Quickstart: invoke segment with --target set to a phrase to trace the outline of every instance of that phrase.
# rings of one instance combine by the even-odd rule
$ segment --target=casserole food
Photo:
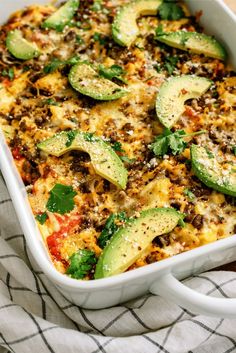
[[[85,287],[82,288],[85,289],[86,289],[87,284],[86,282]],[[107,303],[104,305],[108,305],[111,303]],[[71,279],[65,279],[65,281],[69,280]],[[212,245],[212,250],[214,248]],[[138,48],[139,50],[141,49],[139,48]],[[109,282],[112,283],[112,282],[113,281]],[[95,286],[94,289],[96,286],[95,284]],[[67,283],[69,283],[68,281]],[[87,305],[86,303],[85,305]],[[88,305],[90,305],[89,303]],[[102,303],[101,305],[103,305]],[[4,170],[4,167],[3,168]],[[181,254],[181,256],[182,256],[182,255]],[[153,265],[152,264],[152,266],[153,266]],[[71,281],[71,283],[72,283],[72,282]],[[113,303],[114,303],[114,302],[113,301]]]

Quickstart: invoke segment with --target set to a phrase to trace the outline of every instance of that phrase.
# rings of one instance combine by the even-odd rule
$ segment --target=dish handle
[[[194,290],[189,288],[178,280],[170,272],[157,279],[153,284],[150,289],[151,294],[159,295],[166,299],[171,301],[188,310],[195,314],[199,314],[223,318],[236,318],[236,298],[220,298],[210,297],[206,295],[199,293]]]

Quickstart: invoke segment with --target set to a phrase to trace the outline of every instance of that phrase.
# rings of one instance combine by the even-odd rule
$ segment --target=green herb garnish
[[[95,142],[97,140],[95,136],[94,137],[94,133],[87,132],[85,133],[84,134],[84,139],[89,142]]]
[[[132,159],[127,156],[120,156],[120,159],[124,162],[129,164],[133,164],[136,160],[137,159],[133,158]]]
[[[80,58],[78,56],[74,56],[69,59],[64,61],[63,61],[56,58],[53,58],[49,64],[44,67],[44,72],[48,74],[53,72],[63,66],[68,65],[74,65],[80,61]]]
[[[84,44],[84,42],[83,38],[79,35],[77,35],[76,38],[76,42],[79,44]]]
[[[166,57],[165,60],[163,67],[168,71],[169,75],[172,75],[173,71],[174,71],[179,60],[180,59],[176,56],[168,56],[170,57]]]
[[[178,5],[174,2],[169,0],[164,0],[162,4],[159,7],[159,15],[162,20],[178,20],[185,17],[185,15],[183,9]]]
[[[95,0],[91,8],[93,12],[94,11],[97,12],[102,10],[102,0]]]
[[[205,148],[207,154],[210,159],[213,159],[214,158],[214,154],[207,148]]]
[[[117,221],[121,221],[121,222],[125,223],[129,220],[128,219],[125,213],[125,212],[120,212],[122,213],[115,214],[111,214],[108,218],[100,235],[98,239],[98,244],[102,249],[106,246],[108,242],[111,238],[116,232],[120,227],[116,224]]]
[[[158,36],[165,34],[165,32],[163,30],[163,25],[161,24],[159,24],[155,31],[157,37]]]
[[[186,215],[185,213],[178,212],[180,217],[179,222],[178,220],[178,225],[181,227],[185,227],[186,225],[185,221],[184,223],[184,217],[185,219]]]
[[[52,98],[47,99],[43,100],[43,103],[46,104],[56,106],[58,106],[58,103]]]
[[[48,218],[48,216],[46,212],[44,212],[44,213],[36,215],[35,217],[38,222],[42,225],[45,223]]]
[[[185,188],[184,191],[184,195],[187,196],[190,201],[193,201],[195,198],[195,196],[193,192],[187,188]]]
[[[120,142],[116,141],[114,142],[113,143],[112,141],[111,146],[113,149],[114,150],[117,152],[124,152],[124,150],[122,148],[122,144]]]
[[[77,131],[76,130],[72,130],[68,132],[67,135],[67,141],[65,145],[67,146],[65,147],[69,147],[73,144],[72,143],[74,140],[77,134]]]
[[[69,186],[61,184],[56,184],[50,192],[50,196],[46,206],[48,211],[53,212],[59,213],[60,214],[64,214],[69,212],[73,210],[75,205],[74,201],[74,197],[78,194],[73,190],[72,186]]]
[[[183,138],[187,137],[194,136],[205,133],[206,131],[204,130],[189,134],[186,134],[184,130],[178,130],[174,132],[167,128],[165,128],[162,134],[156,137],[154,142],[151,144],[150,148],[154,153],[157,156],[163,156],[169,154],[177,155],[178,154],[182,153],[185,149],[187,145],[186,140],[185,142]]]
[[[99,68],[99,75],[104,77],[107,79],[111,80],[114,78],[115,78],[125,83],[127,83],[127,81],[121,76],[123,76],[127,73],[126,72],[121,66],[117,65],[112,65],[112,66],[108,68],[103,66],[104,65],[100,65]]]
[[[101,34],[102,33],[95,32],[93,36],[94,41],[98,42],[102,45],[105,45],[107,43],[108,37]]]
[[[231,146],[233,147],[231,148],[234,155],[236,155],[236,144],[235,146]]]
[[[86,249],[81,249],[72,255],[69,259],[70,264],[66,272],[69,275],[73,278],[78,279],[82,279],[86,276],[96,263],[97,261],[95,254],[93,251]]]
[[[13,68],[9,68],[8,70],[4,69],[1,74],[3,75],[1,76],[8,77],[11,81],[14,80],[15,77],[14,70]]]

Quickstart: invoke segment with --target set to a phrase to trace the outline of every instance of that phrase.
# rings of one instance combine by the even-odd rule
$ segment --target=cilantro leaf
[[[103,35],[103,34],[96,32],[95,32],[93,36],[93,38],[95,42],[99,42],[101,45],[105,45],[107,43],[108,37]]]
[[[59,60],[60,59],[53,58],[49,64],[44,67],[44,72],[48,74],[49,73],[51,73],[58,69],[59,67],[63,65],[63,61]]]
[[[122,148],[122,144],[120,142],[116,141],[114,142],[113,143],[112,141],[111,146],[113,149],[114,150],[117,152],[124,152],[124,150]]]
[[[94,133],[91,133],[87,132],[82,135],[84,135],[84,139],[89,142],[95,142],[97,140],[95,136],[94,137]]]
[[[75,205],[73,198],[78,194],[73,190],[72,186],[68,186],[61,184],[56,184],[50,192],[50,196],[47,203],[46,208],[47,206],[48,211],[52,212],[56,212],[60,214],[64,214],[69,212],[73,210]]]
[[[97,261],[95,254],[93,251],[86,249],[81,249],[75,253],[69,258],[70,264],[66,272],[69,275],[73,278],[78,279],[82,279],[86,276],[96,263]]]
[[[184,190],[184,195],[188,197],[190,201],[193,201],[195,199],[195,195],[194,194],[190,189],[186,188]]]
[[[178,20],[184,17],[185,15],[183,9],[175,3],[174,2],[170,2],[164,1],[159,7],[159,15],[162,20]]]
[[[42,225],[45,223],[48,218],[48,216],[46,212],[44,212],[44,213],[36,215],[36,217],[35,217],[38,222]]]
[[[77,134],[77,131],[76,130],[72,130],[68,132],[67,133],[67,141],[65,145],[67,146],[65,147],[70,147],[75,138]]]
[[[214,158],[214,154],[207,148],[205,148],[207,154],[210,159],[213,159]]]
[[[120,159],[124,162],[129,164],[133,164],[136,160],[135,158],[130,158],[127,156],[120,156]]]
[[[84,44],[84,39],[79,35],[77,35],[76,38],[76,42],[79,44]]]
[[[97,12],[102,10],[102,0],[95,0],[91,8],[93,12],[94,11]]]
[[[13,68],[9,68],[8,70],[4,69],[1,74],[3,75],[1,76],[8,77],[11,81],[14,80],[15,77],[14,70]]]
[[[179,130],[174,133],[170,135],[169,134],[168,141],[169,147],[173,155],[175,155],[179,154],[183,152],[187,146],[187,143],[181,138],[184,136],[186,136],[184,131],[183,130]]]
[[[77,56],[73,56],[67,60],[63,61],[56,58],[53,58],[50,63],[45,66],[43,70],[44,70],[44,72],[48,74],[53,72],[63,66],[68,65],[74,65],[80,61],[80,58]]]
[[[159,24],[155,31],[156,36],[159,36],[165,34],[164,30],[163,29],[163,25],[161,24]]]
[[[184,219],[186,216],[186,214],[184,213],[178,212],[180,217],[179,222],[178,220],[178,224],[179,226],[184,228],[186,225],[184,221]]]
[[[126,74],[126,72],[121,66],[117,65],[112,65],[112,66],[108,68],[103,66],[104,65],[100,65],[99,68],[99,75],[102,76],[107,79],[111,80],[114,78],[115,78],[125,83],[126,83],[126,81],[122,76]]]
[[[111,214],[108,218],[100,235],[98,239],[98,244],[102,249],[106,246],[108,242],[111,238],[116,232],[120,227],[114,222],[119,221],[120,221],[124,223],[128,221],[128,219],[125,212],[121,212],[117,214]]]
[[[176,155],[182,153],[185,149],[187,145],[186,141],[183,140],[183,138],[191,136],[195,136],[207,132],[204,130],[189,134],[185,134],[184,130],[178,130],[174,132],[166,128],[165,128],[162,134],[156,137],[154,141],[151,145],[150,148],[154,153],[157,156],[163,156],[167,154],[171,154]]]
[[[53,105],[54,106],[58,106],[58,104],[53,98],[50,98],[43,100],[43,104]]]
[[[180,59],[176,56],[169,56],[165,58],[164,68],[168,71],[169,75],[172,75],[173,71],[174,71],[179,60]]]

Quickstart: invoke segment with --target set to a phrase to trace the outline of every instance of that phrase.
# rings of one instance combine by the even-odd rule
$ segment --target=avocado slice
[[[68,0],[64,5],[59,8],[56,12],[49,17],[42,23],[41,27],[44,28],[54,29],[58,31],[62,31],[66,25],[70,22],[73,17],[79,6],[80,2],[79,0]]]
[[[118,187],[125,189],[127,182],[127,171],[124,166],[121,160],[115,152],[110,145],[105,142],[100,138],[89,133],[77,131],[68,131],[59,133],[37,145],[39,149],[47,153],[58,157],[72,150],[78,150],[86,152],[90,155],[91,162],[97,174],[105,178]]]
[[[103,100],[105,101],[110,100],[114,100],[120,98],[129,92],[120,86],[105,78],[100,76],[93,68],[91,65],[84,63],[78,63],[71,68],[69,75],[69,81],[73,88],[82,94],[89,96],[97,100]]]
[[[8,33],[6,40],[6,44],[7,48],[12,55],[18,59],[27,60],[29,60],[40,55],[40,52],[36,44],[28,41],[24,39],[20,30],[13,30]]]
[[[129,47],[135,40],[139,33],[139,29],[137,24],[137,20],[140,16],[151,15],[156,16],[158,9],[162,2],[162,0],[137,0],[129,3],[121,7],[118,11],[115,17],[114,21],[112,25],[112,32],[113,38],[116,42],[122,46],[126,46]]]
[[[203,147],[195,145],[191,145],[191,154],[192,168],[194,173],[200,180],[203,183],[209,187],[220,192],[224,194],[230,195],[236,197],[236,169],[231,168],[230,169],[222,169],[221,165],[218,163],[217,158],[213,155],[209,154],[209,152]]]
[[[140,217],[139,217],[131,221],[124,227],[119,229],[112,237],[110,241],[104,249],[98,261],[95,272],[95,279],[103,278],[124,272],[126,270],[138,259],[147,248],[156,236],[168,233],[173,230],[178,223],[181,217],[179,213],[174,208],[154,208],[141,212]]]
[[[162,84],[160,88],[159,93],[156,100],[156,110],[157,116],[162,124],[167,128],[171,128],[178,120],[181,115],[185,110],[184,103],[189,99],[198,98],[207,91],[212,84],[212,81],[206,78],[192,75],[184,75],[176,77],[172,77]]]
[[[214,38],[203,33],[180,31],[174,32],[165,32],[156,36],[157,40],[166,44],[172,47],[198,54],[203,54],[206,56],[222,60],[226,60],[227,54],[225,48]]]

